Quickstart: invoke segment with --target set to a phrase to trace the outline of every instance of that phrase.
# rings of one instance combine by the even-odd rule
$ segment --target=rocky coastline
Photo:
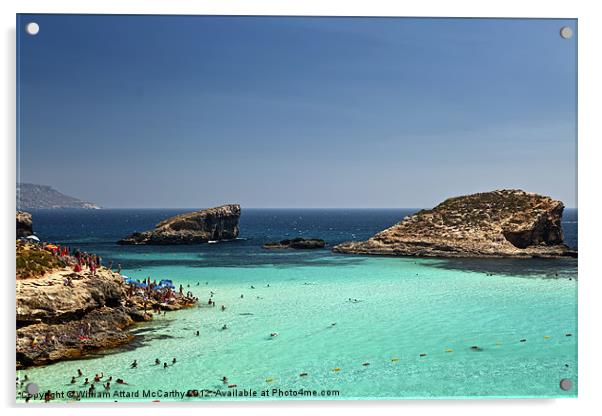
[[[230,204],[213,208],[181,214],[167,219],[157,224],[154,230],[134,233],[118,241],[117,244],[128,245],[167,245],[200,244],[215,241],[233,240],[237,238],[239,233],[239,221],[241,210],[239,204]]]
[[[477,257],[544,258],[577,257],[577,252],[565,246],[561,222],[564,206],[562,202],[551,198],[519,190],[497,190],[495,191],[450,198],[430,210],[423,210],[382,231],[365,241],[345,242],[334,247],[332,252],[351,254],[434,257]]]
[[[181,293],[171,292],[161,300],[152,297],[126,283],[123,276],[105,267],[92,270],[86,269],[76,272],[63,258],[46,269],[32,268],[37,271],[43,270],[40,274],[17,279],[16,290],[16,319],[17,331],[16,358],[17,368],[43,365],[62,360],[79,358],[103,350],[117,347],[133,340],[134,336],[127,329],[137,322],[152,320],[152,311],[176,310],[193,306],[198,302],[196,298],[185,296]],[[18,242],[17,261],[25,256],[35,261],[40,258],[46,259],[47,250],[35,244]]]

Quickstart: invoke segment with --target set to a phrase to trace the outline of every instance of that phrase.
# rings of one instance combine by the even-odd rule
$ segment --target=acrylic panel
[[[17,20],[16,402],[197,402],[221,400],[319,400],[440,398],[577,397],[577,355],[577,21],[573,19],[510,19],[20,14]]]

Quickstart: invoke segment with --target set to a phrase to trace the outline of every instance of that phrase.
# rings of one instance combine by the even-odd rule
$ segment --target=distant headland
[[[157,224],[154,230],[134,233],[118,241],[118,244],[127,245],[174,245],[207,243],[213,241],[232,240],[238,238],[239,228],[238,224],[241,211],[239,204],[230,204],[213,208],[181,214],[167,219]]]
[[[63,194],[50,186],[27,183],[17,184],[16,202],[19,210],[40,209],[100,209],[100,206],[90,202],[84,201],[74,197]]]
[[[424,210],[405,218],[400,222],[364,241],[343,243],[332,248],[335,253],[406,256],[441,257],[515,257],[519,258],[546,257],[577,257],[577,252],[569,249],[564,243],[561,222],[564,204],[549,197],[526,192],[521,190],[497,190],[494,191],[450,198],[430,210]]]

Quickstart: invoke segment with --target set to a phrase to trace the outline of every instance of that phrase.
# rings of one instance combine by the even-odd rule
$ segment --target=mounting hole
[[[35,22],[31,22],[27,24],[25,29],[28,34],[34,36],[38,34],[40,29],[39,25]]]
[[[564,39],[568,39],[572,38],[573,34],[573,32],[572,28],[568,26],[565,26],[560,29],[560,36]]]
[[[568,391],[572,389],[572,385],[573,385],[572,381],[569,379],[562,379],[560,382],[560,388],[564,391]]]
[[[39,391],[39,386],[35,383],[30,383],[26,385],[26,390],[28,394],[34,395],[38,393]]]

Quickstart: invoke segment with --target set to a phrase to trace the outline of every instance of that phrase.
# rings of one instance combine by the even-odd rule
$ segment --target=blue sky
[[[576,36],[568,40],[560,38],[558,29],[567,24],[577,31],[576,20],[354,18],[44,15],[21,15],[18,19],[20,180],[50,185],[65,193],[109,207],[204,207],[237,201],[245,207],[430,207],[450,196],[502,188],[520,188],[561,199],[568,207],[576,207]],[[40,34],[31,37],[23,31],[29,21],[40,23]]]

